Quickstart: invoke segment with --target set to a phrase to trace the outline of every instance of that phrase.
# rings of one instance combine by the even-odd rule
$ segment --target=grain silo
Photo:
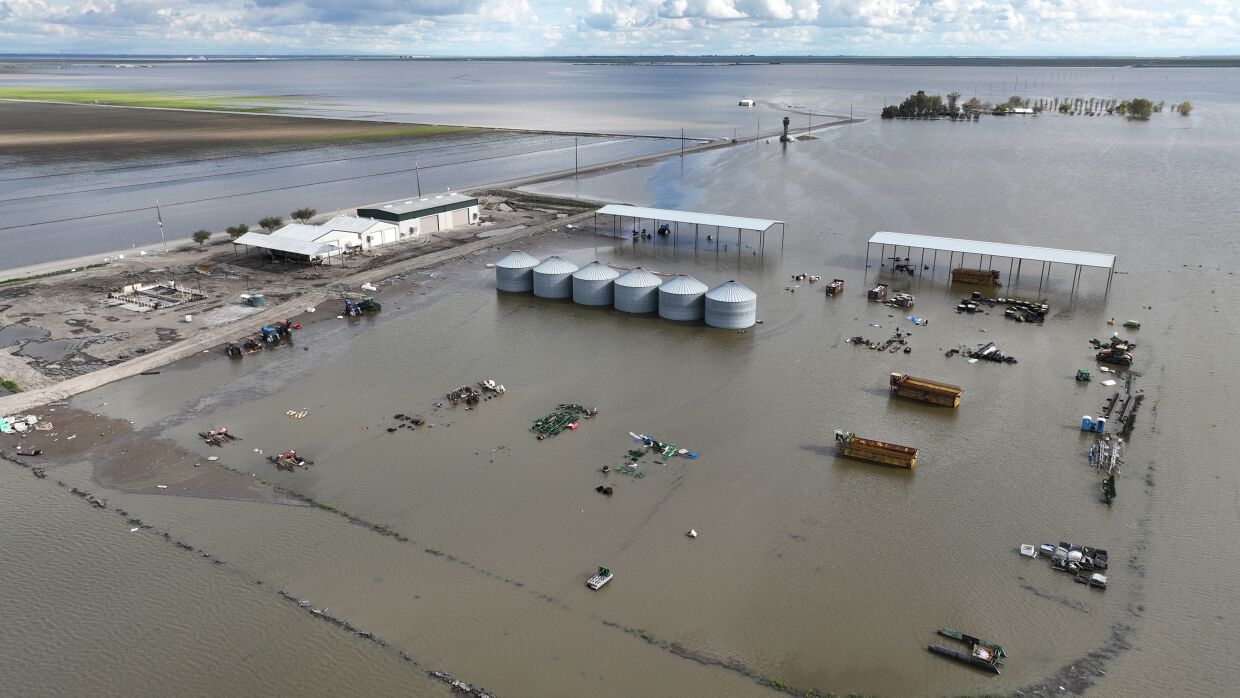
[[[538,259],[526,253],[514,250],[495,263],[496,281],[497,290],[508,292],[530,292],[533,287],[533,269],[540,263]]]
[[[706,285],[690,276],[682,275],[664,283],[659,287],[658,310],[660,317],[671,320],[683,320],[687,321],[702,320],[704,313],[704,296],[708,289]]]
[[[613,301],[613,284],[619,273],[607,266],[595,261],[576,272],[572,275],[572,295],[575,302],[582,305],[597,306],[610,306]]]
[[[734,281],[728,281],[705,293],[705,322],[712,327],[730,329],[741,329],[753,326],[756,321],[757,293]]]
[[[559,256],[552,256],[543,261],[532,269],[533,282],[533,291],[536,296],[544,298],[569,298],[573,296],[571,275],[579,268],[575,265]]]
[[[617,310],[630,313],[651,313],[658,311],[659,301],[659,288],[662,282],[660,277],[640,267],[638,267],[621,276],[614,281],[614,305]]]

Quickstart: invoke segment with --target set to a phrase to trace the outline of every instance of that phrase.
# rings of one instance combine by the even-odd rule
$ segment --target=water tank
[[[617,310],[630,313],[651,313],[658,311],[659,301],[659,288],[662,282],[660,277],[639,267],[620,276],[614,282],[614,305]]]
[[[558,256],[551,256],[533,268],[532,272],[533,280],[533,291],[536,296],[544,298],[569,298],[573,296],[571,275],[579,269],[576,265]]]
[[[497,290],[508,292],[530,292],[533,287],[533,270],[539,263],[538,259],[526,253],[514,250],[495,263],[496,279],[496,286]]]
[[[701,320],[704,315],[704,296],[708,289],[706,285],[690,276],[682,275],[664,283],[659,287],[658,310],[660,317],[671,320],[682,320],[686,321]]]
[[[753,326],[756,320],[757,294],[743,285],[731,280],[716,287],[705,294],[705,322],[712,327],[728,329],[741,329]]]
[[[597,306],[610,306],[613,301],[613,282],[619,276],[618,272],[605,265],[595,261],[576,272],[572,275],[572,294],[574,302],[582,305]]]

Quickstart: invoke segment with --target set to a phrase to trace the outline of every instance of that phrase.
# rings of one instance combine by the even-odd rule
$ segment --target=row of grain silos
[[[712,289],[691,276],[681,275],[664,282],[661,277],[639,267],[622,274],[596,261],[582,268],[559,256],[553,256],[541,261],[523,252],[515,251],[496,262],[496,288],[506,292],[533,292],[536,297],[558,299],[572,298],[577,304],[593,306],[613,306],[619,311],[631,313],[657,313],[665,319],[681,321],[704,321],[710,326],[728,329],[745,329],[756,323],[757,293],[734,281],[729,281]]]

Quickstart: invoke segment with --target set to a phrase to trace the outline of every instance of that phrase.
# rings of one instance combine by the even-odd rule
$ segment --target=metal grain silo
[[[533,280],[533,291],[536,296],[544,298],[569,298],[573,296],[571,275],[578,269],[576,265],[558,256],[551,256],[533,268],[532,272]]]
[[[708,289],[706,285],[690,276],[682,275],[664,283],[659,287],[658,310],[660,317],[671,320],[683,320],[687,321],[702,320],[704,313],[704,296]]]
[[[596,261],[580,269],[572,275],[572,295],[575,302],[582,305],[598,306],[611,305],[613,301],[613,283],[620,273]]]
[[[630,313],[648,313],[657,312],[659,305],[659,288],[663,280],[658,276],[639,267],[621,276],[614,281],[614,305],[617,310]]]
[[[712,327],[730,329],[741,329],[753,326],[756,321],[757,293],[734,281],[729,281],[705,293],[705,322]]]
[[[540,263],[538,259],[526,253],[514,250],[495,263],[496,281],[497,290],[508,292],[530,292],[533,287],[533,269]]]

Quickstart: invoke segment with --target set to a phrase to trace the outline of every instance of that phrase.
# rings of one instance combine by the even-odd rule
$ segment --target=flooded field
[[[448,692],[405,665],[397,652],[505,695],[774,695],[773,689],[908,696],[1001,693],[1220,695],[1240,680],[1235,547],[1240,480],[1230,462],[1238,404],[1226,391],[1226,347],[1240,339],[1227,319],[1237,257],[1226,222],[1235,211],[1235,104],[1219,104],[1184,123],[1165,116],[1149,124],[1047,117],[973,124],[868,122],[787,147],[760,143],[534,188],[540,192],[784,220],[788,235],[768,237],[764,254],[726,234],[715,249],[562,230],[527,241],[526,252],[690,274],[712,286],[734,278],[758,292],[758,325],[740,333],[495,292],[491,263],[507,252],[500,248],[380,286],[381,313],[347,321],[327,306],[305,316],[292,344],[232,362],[216,352],[82,395],[72,405],[130,423],[144,449],[176,445],[204,468],[235,468],[239,491],[279,484],[316,508],[196,496],[194,480],[162,482],[158,472],[114,490],[78,464],[50,468],[47,481],[0,461],[0,480],[24,505],[5,514],[16,522],[5,597],[35,593],[53,637],[108,638],[104,620],[82,619],[72,590],[31,584],[70,565],[106,565],[120,558],[184,601],[175,609],[185,624],[262,621],[317,669],[379,667],[355,677],[342,670],[300,692],[376,694]],[[944,263],[914,278],[865,264],[865,240],[880,229],[1116,253],[1120,272],[1105,297],[1105,273],[1087,270],[1074,294],[1068,269],[1051,270],[1046,324],[1016,324],[997,311],[961,316],[953,308],[974,287],[948,286]],[[1072,380],[1077,368],[1096,368],[1088,340],[1119,330],[1137,342],[1134,387],[1147,395],[1112,507],[1101,504],[1079,416],[1098,413],[1109,388]],[[1103,593],[1015,553],[1017,546],[1064,540],[1111,550],[1110,587]],[[1000,677],[977,673],[925,652],[936,627],[954,627],[1002,644],[1010,658]],[[833,428],[921,448],[913,473],[834,457]],[[938,379],[965,388],[957,411],[890,399],[885,384],[891,370]],[[699,458],[643,462],[641,479],[600,470],[624,462],[632,430],[694,449]],[[193,659],[225,666],[229,654],[150,634],[133,642],[159,648],[152,671]],[[539,442],[528,427],[564,401],[600,409],[576,430]],[[179,549],[65,493],[54,481],[87,489],[194,549]],[[385,649],[312,619],[271,591],[282,590],[385,640]],[[469,410],[445,404],[444,393],[488,377],[508,391]],[[170,613],[162,599],[120,594],[98,604],[120,616]],[[878,279],[918,297],[911,311],[866,302],[864,290]],[[1019,360],[1015,365],[970,362],[946,350],[992,342]],[[911,353],[874,352],[845,340],[884,338],[908,330]],[[203,446],[197,432],[225,424],[245,440],[220,448]],[[278,472],[265,456],[294,447],[314,465]],[[827,299],[820,285],[791,280],[799,272],[846,280],[844,295]],[[44,541],[90,530],[93,545],[48,553]],[[15,685],[27,693],[47,692],[47,675],[26,670]],[[1006,295],[1033,296],[1039,281],[1028,266]],[[617,575],[598,593],[583,584],[599,564]],[[241,670],[228,677],[242,692],[264,684],[260,674]],[[138,674],[107,691],[142,693],[150,678]],[[398,414],[423,416],[426,426],[393,430]],[[126,585],[123,573],[99,567],[104,584]],[[1139,331],[1108,325],[1109,318],[1141,320]],[[71,655],[70,683],[91,665]],[[103,460],[107,441],[76,461]],[[25,631],[0,648],[14,657]]]

